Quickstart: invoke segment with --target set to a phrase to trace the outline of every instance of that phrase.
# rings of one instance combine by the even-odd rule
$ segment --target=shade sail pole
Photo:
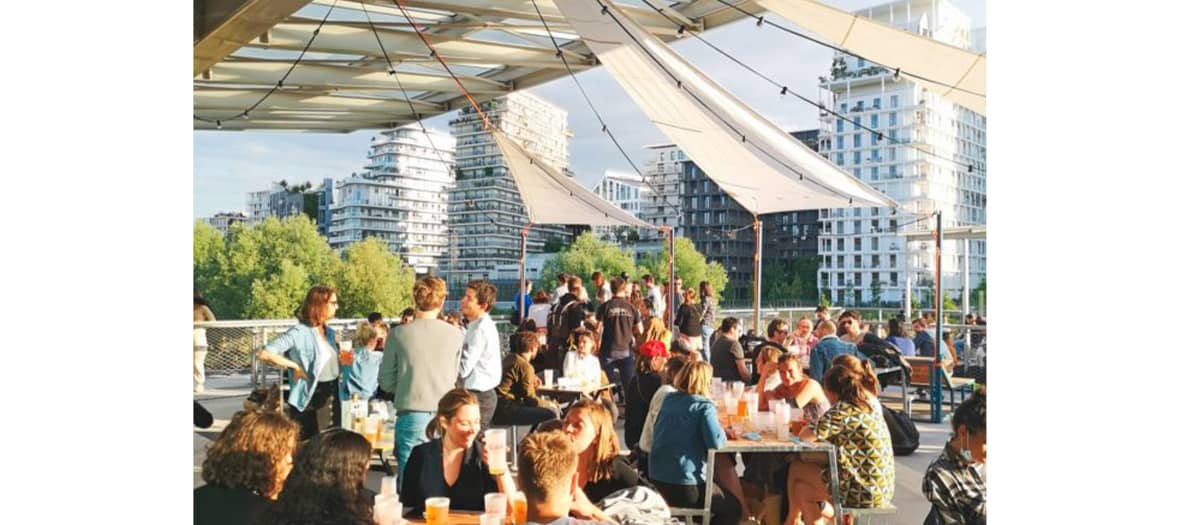
[[[940,424],[943,420],[942,413],[942,386],[941,382],[943,374],[940,348],[942,344],[943,334],[943,319],[942,282],[942,243],[943,239],[942,222],[942,211],[935,211],[936,226],[935,241],[935,297],[936,329],[934,349],[934,356],[933,377],[931,381],[931,400],[932,404],[931,421]]]
[[[760,334],[760,302],[761,296],[760,292],[762,263],[762,248],[763,240],[762,223],[758,215],[754,215],[754,229],[755,243],[753,275],[753,307],[754,311],[753,328],[755,335]]]
[[[671,227],[665,226],[661,228],[667,236],[668,250],[669,255],[667,269],[666,302],[666,310],[664,322],[671,332],[672,326],[672,321],[675,315],[672,311],[673,305],[673,299],[675,291],[674,276],[674,233]]]
[[[528,313],[525,309],[526,297],[526,275],[525,263],[527,252],[527,240],[528,232],[534,224],[530,222],[522,228],[521,235],[520,266],[519,298],[520,326],[523,326],[524,322],[527,317]]]

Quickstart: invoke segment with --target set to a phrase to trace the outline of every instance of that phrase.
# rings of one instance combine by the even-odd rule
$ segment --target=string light
[[[298,56],[280,79],[260,99],[241,112],[237,114],[224,119],[216,120],[217,129],[221,129],[221,120],[230,121],[240,118],[248,120],[248,113],[255,109],[270,97],[274,92],[283,87],[283,83],[301,62],[318,35],[321,27],[325,24],[331,15],[336,5],[337,0],[334,0],[324,17],[318,24],[311,37],[305,45]],[[209,119],[194,115],[194,119],[203,122],[210,122]]]

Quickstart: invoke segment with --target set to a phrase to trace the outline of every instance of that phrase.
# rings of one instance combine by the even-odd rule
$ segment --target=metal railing
[[[283,381],[281,371],[257,360],[257,351],[276,337],[288,330],[298,322],[294,319],[277,320],[241,320],[194,323],[194,328],[204,328],[209,346],[205,367],[208,376],[250,374],[251,384],[255,388]],[[814,314],[814,307],[791,307],[787,308],[762,308],[760,314],[763,330],[770,319],[779,318],[795,321],[804,316],[811,318]],[[515,329],[506,316],[492,316],[500,336],[501,355],[507,355],[509,338]],[[753,327],[753,309],[721,309],[716,316],[715,325],[719,325],[722,319],[732,316],[742,321],[744,327]],[[341,338],[351,338],[358,323],[365,319],[333,319],[328,323]],[[884,323],[895,313],[897,309],[859,309],[865,322]],[[945,328],[961,333],[965,331],[986,333],[986,327],[957,324],[945,324]],[[982,358],[982,353],[968,346],[965,361],[974,362]],[[833,318],[839,315],[841,308],[831,307]],[[398,323],[398,319],[386,319],[393,326]]]

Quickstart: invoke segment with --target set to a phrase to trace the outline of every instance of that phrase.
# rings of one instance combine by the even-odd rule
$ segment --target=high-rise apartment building
[[[466,106],[450,124],[455,143],[456,182],[448,200],[451,235],[449,243],[451,250],[443,264],[451,290],[459,289],[469,280],[491,278],[497,265],[519,264],[521,231],[529,221],[514,181],[496,143],[476,112]],[[491,122],[517,141],[528,151],[553,168],[572,177],[568,167],[568,142],[571,135],[567,123],[567,111],[526,92],[515,92],[480,105]],[[528,250],[532,253],[540,252],[547,240],[555,237],[568,241],[570,234],[568,228],[552,225],[535,225],[528,232]]]
[[[432,131],[425,133],[416,125],[385,131],[371,141],[366,172],[336,183],[335,202],[330,215],[329,244],[335,250],[374,236],[388,244],[390,251],[397,254],[418,274],[435,273],[448,245],[446,195],[453,183],[454,139],[449,135]]]
[[[651,152],[644,165],[644,174],[651,186],[643,211],[642,219],[657,227],[664,226],[671,227],[676,235],[682,235],[681,226],[682,219],[678,214],[680,203],[681,183],[684,173],[685,163],[688,159],[676,144],[666,143],[646,146]],[[649,228],[639,233],[644,240],[653,240],[661,238],[657,231]]]
[[[677,197],[682,212],[678,226],[677,233],[692,240],[697,250],[709,260],[721,263],[728,273],[729,283],[725,297],[734,300],[752,300],[755,242],[752,215],[731,198],[690,159],[680,161]],[[761,216],[763,237],[762,244],[763,272],[775,265],[784,267],[792,261],[802,257],[813,257],[817,255],[819,209],[768,214]],[[791,135],[813,149],[817,147],[818,135],[817,129],[790,133]],[[667,153],[674,158],[683,158],[683,152],[674,147]]]
[[[934,241],[905,242],[895,231],[933,230],[934,220],[916,220],[941,209],[944,228],[986,224],[986,117],[965,109],[903,78],[895,78],[892,69],[836,52],[830,74],[819,85],[827,94],[827,105],[871,132],[830,115],[821,115],[820,151],[838,166],[898,201],[904,210],[893,215],[889,209],[871,208],[821,210],[819,289],[839,305],[901,304],[908,275],[917,297],[930,306],[933,297]],[[984,42],[982,31],[972,31],[970,19],[946,0],[908,0],[871,7],[856,14],[969,50]],[[943,245],[943,289],[957,299],[962,289],[962,240]],[[986,273],[986,240],[972,240],[970,247],[970,286],[974,287]]]

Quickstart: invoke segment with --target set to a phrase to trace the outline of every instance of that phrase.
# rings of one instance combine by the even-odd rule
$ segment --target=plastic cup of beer
[[[352,365],[354,361],[354,355],[352,347],[352,341],[348,340],[341,340],[338,344],[340,352],[340,364],[347,366]]]
[[[518,491],[514,496],[512,501],[513,505],[514,523],[517,525],[524,525],[527,521],[527,514],[528,510],[526,497],[523,492]]]
[[[397,494],[396,476],[384,476],[381,481],[380,494],[382,496],[388,496]]]
[[[433,497],[425,499],[425,515],[427,525],[444,525],[448,522],[450,499],[445,497]]]
[[[725,407],[725,411],[728,416],[738,416],[738,397],[733,396],[731,392],[726,392],[723,400]]]
[[[363,433],[364,437],[368,440],[371,446],[375,445],[379,437],[380,419],[374,416],[368,416],[364,422]]]
[[[488,454],[488,459],[489,473],[495,476],[501,475],[507,472],[507,460],[506,429],[489,429],[485,431],[484,440],[484,445]]]
[[[785,441],[790,440],[792,434],[791,429],[791,421],[776,418],[775,423],[776,437],[780,440]]]
[[[485,513],[480,515],[480,520],[479,518],[480,525],[503,525],[503,523],[505,516],[500,514]]]
[[[485,513],[488,515],[495,515],[503,519],[507,517],[509,500],[508,494],[504,493],[491,493],[485,495],[484,499],[485,503]]]
[[[551,386],[553,383],[553,379],[554,371],[551,369],[547,369],[543,371],[544,386]]]

